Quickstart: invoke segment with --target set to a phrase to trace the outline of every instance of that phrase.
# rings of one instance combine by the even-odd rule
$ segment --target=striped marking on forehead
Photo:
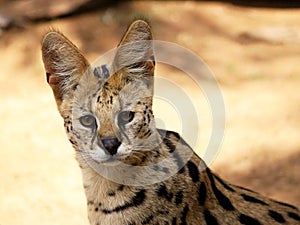
[[[97,78],[103,80],[101,79],[106,79],[110,76],[109,71],[105,63],[104,65],[98,66],[100,67],[95,67],[93,71],[94,76],[97,77]]]

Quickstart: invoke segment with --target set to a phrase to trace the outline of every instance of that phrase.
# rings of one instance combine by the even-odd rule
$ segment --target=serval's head
[[[64,119],[66,131],[70,141],[81,157],[97,163],[110,165],[114,162],[120,160],[132,164],[142,163],[143,159],[159,141],[152,110],[154,59],[153,55],[152,34],[149,26],[145,21],[137,20],[131,24],[121,41],[111,63],[93,69],[80,51],[63,34],[56,32],[49,32],[44,38],[42,45],[42,54],[47,77],[47,81],[53,90],[56,102],[60,113]]]

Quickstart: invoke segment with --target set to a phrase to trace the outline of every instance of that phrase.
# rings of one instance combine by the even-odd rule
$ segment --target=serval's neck
[[[87,202],[92,201],[99,201],[105,198],[109,190],[113,190],[117,188],[120,185],[107,179],[102,176],[96,171],[94,169],[87,165],[86,167],[82,168],[81,167],[83,181],[83,185],[85,192],[87,200]]]

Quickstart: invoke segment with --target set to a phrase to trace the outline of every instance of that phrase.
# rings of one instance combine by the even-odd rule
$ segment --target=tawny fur
[[[64,119],[67,134],[76,152],[76,158],[82,171],[83,183],[87,200],[88,216],[91,225],[138,225],[142,224],[163,225],[169,224],[210,225],[238,225],[242,224],[253,225],[300,224],[299,210],[293,206],[270,199],[250,190],[230,184],[211,172],[205,164],[179,136],[173,132],[156,129],[152,108],[154,63],[153,59],[152,36],[151,29],[145,21],[137,20],[132,23],[122,39],[113,61],[109,67],[111,76],[106,80],[100,80],[96,79],[88,62],[76,47],[63,34],[52,31],[44,37],[42,50],[44,63],[49,85],[52,87],[59,111]],[[121,142],[116,152],[110,155],[104,149],[102,143],[104,139],[117,137]],[[80,121],[86,114],[95,120],[92,128],[84,127]],[[119,117],[122,112],[130,112],[127,123],[121,124]],[[112,164],[107,159],[117,159],[123,166]],[[138,168],[151,168],[147,170]]]

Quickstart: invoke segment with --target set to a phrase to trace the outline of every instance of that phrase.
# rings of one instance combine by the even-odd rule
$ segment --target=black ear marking
[[[109,71],[106,66],[107,65],[102,65],[101,67],[103,75],[104,75],[104,78],[108,78],[110,76]]]
[[[93,71],[94,76],[98,78],[99,80],[101,77],[101,72],[100,67],[95,67]]]
[[[99,79],[105,79],[109,78],[110,74],[108,69],[106,65],[104,65],[106,64],[102,65],[99,67],[95,67],[93,71],[94,76],[98,78]]]

